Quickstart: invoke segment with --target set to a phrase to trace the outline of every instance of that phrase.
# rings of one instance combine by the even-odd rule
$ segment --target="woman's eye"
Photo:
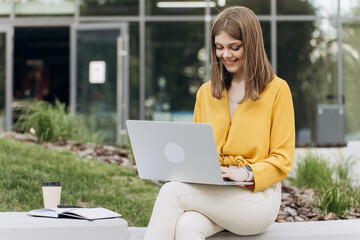
[[[218,50],[220,50],[224,47],[219,46],[214,47]]]

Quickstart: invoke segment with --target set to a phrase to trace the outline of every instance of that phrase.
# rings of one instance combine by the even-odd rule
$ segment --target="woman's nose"
[[[224,51],[223,58],[227,58],[225,59],[230,58],[231,58],[231,52],[229,50],[225,49]]]

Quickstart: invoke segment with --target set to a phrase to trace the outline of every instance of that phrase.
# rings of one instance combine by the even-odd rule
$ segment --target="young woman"
[[[258,234],[267,230],[277,217],[281,201],[281,181],[285,178],[293,166],[295,146],[295,131],[293,105],[290,90],[286,82],[275,75],[265,53],[261,28],[256,15],[246,7],[232,7],[224,10],[213,21],[211,31],[211,59],[212,65],[210,81],[202,85],[197,94],[194,115],[195,122],[209,123],[212,125],[220,161],[223,177],[236,181],[252,181],[253,185],[245,187],[235,186],[221,186],[172,182],[167,183],[162,187],[156,200],[152,216],[145,235],[145,240],[192,240],[203,239],[225,229],[240,235]]]

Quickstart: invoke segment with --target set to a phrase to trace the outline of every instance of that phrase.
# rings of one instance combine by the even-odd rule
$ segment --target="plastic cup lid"
[[[61,186],[61,182],[57,181],[55,182],[45,182],[41,185],[44,186]]]

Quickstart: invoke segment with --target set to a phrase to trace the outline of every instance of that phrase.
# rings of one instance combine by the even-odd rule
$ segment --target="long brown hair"
[[[211,38],[211,71],[210,75],[212,96],[218,99],[222,98],[221,94],[225,88],[229,88],[231,84],[232,74],[227,71],[225,67],[216,56],[215,40],[215,36],[222,32],[224,32],[236,39],[242,41],[244,50],[243,63],[243,77],[245,81],[245,95],[241,102],[243,102],[249,98],[256,102],[260,97],[260,93],[264,90],[266,86],[274,78],[274,71],[267,57],[264,47],[262,31],[258,20],[255,14],[248,8],[236,6],[228,8],[219,13],[212,23],[210,36]]]

